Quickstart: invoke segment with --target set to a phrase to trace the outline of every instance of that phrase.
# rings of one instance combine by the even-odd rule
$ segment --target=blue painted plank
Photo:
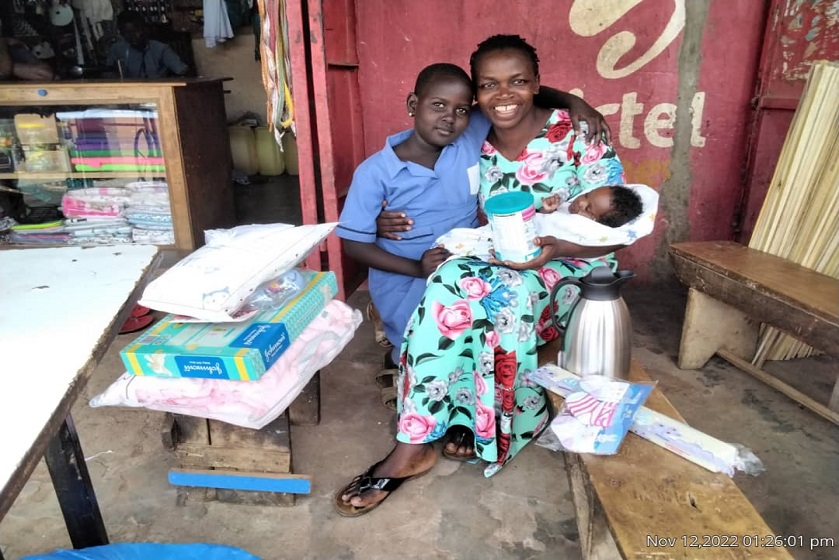
[[[172,469],[169,473],[169,481],[171,485],[201,487],[236,490],[309,494],[311,490],[311,482],[308,477],[297,475],[268,474],[259,477],[258,473],[238,474],[226,473],[222,471],[204,470],[190,470]]]

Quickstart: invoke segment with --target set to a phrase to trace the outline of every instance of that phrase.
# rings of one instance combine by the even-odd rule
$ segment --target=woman
[[[489,463],[484,474],[491,477],[546,426],[549,412],[543,390],[524,379],[523,374],[537,367],[537,346],[556,336],[550,325],[549,293],[553,285],[563,276],[584,276],[593,266],[616,266],[610,253],[619,247],[586,247],[548,237],[536,239],[543,251],[537,259],[521,264],[459,259],[447,262],[430,279],[426,293],[409,322],[402,348],[398,381],[399,413],[397,444],[388,457],[368,469],[335,496],[335,507],[342,515],[358,516],[376,507],[404,481],[429,472],[437,458],[431,442],[445,436],[444,455],[455,460],[470,460],[477,456]],[[482,151],[480,196],[481,206],[491,195],[513,190],[557,193],[563,200],[603,185],[622,183],[622,168],[612,149],[604,144],[588,144],[576,137],[567,113],[534,107],[533,98],[539,90],[538,58],[534,49],[518,36],[496,35],[481,43],[469,62],[479,107],[493,125]]]

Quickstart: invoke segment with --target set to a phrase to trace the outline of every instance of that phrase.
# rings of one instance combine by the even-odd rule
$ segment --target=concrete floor
[[[406,484],[376,511],[357,519],[342,518],[331,509],[332,493],[390,449],[395,416],[381,405],[373,378],[384,353],[374,341],[371,325],[365,320],[352,342],[322,374],[322,421],[319,426],[292,428],[294,472],[312,475],[313,491],[291,508],[233,505],[216,502],[176,504],[176,493],[165,477],[176,461],[161,445],[159,430],[162,413],[126,408],[89,408],[86,403],[123,371],[117,352],[137,335],[119,336],[96,371],[73,411],[111,542],[213,542],[239,546],[265,559],[568,559],[580,559],[577,531],[561,455],[533,445],[493,479],[485,479],[479,466],[440,460],[430,475]],[[634,353],[689,424],[721,439],[751,448],[762,460],[768,471],[756,477],[737,474],[735,481],[778,535],[831,538],[839,544],[839,518],[836,507],[839,484],[839,428],[716,357],[700,371],[682,371],[674,367],[686,292],[678,285],[647,286],[629,285],[625,294],[634,322]],[[41,463],[0,526],[0,544],[7,559],[70,546],[48,473]],[[767,365],[767,369],[824,403],[839,369],[835,360],[819,357]],[[795,559],[839,559],[839,548],[809,550],[806,546],[789,549]],[[350,298],[350,305],[363,310],[369,294],[359,291]],[[289,193],[267,196],[280,202]],[[270,215],[265,205],[254,205]]]

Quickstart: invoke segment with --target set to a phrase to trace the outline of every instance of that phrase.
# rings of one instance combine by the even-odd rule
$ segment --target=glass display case
[[[40,84],[0,84],[0,197],[4,214],[19,223],[2,236],[5,243],[54,245],[59,244],[88,245],[142,243],[191,250],[203,243],[203,230],[235,225],[229,140],[227,134],[221,80],[191,79],[153,82],[75,82]]]

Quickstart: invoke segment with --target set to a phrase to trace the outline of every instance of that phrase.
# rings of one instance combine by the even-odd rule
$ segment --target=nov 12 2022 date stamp
[[[770,534],[766,535],[755,534],[751,535],[685,535],[675,536],[647,535],[645,544],[649,548],[741,548],[771,548],[775,547],[792,548],[806,548],[812,550],[835,547],[835,540],[831,537],[805,537],[801,535],[778,536]]]

